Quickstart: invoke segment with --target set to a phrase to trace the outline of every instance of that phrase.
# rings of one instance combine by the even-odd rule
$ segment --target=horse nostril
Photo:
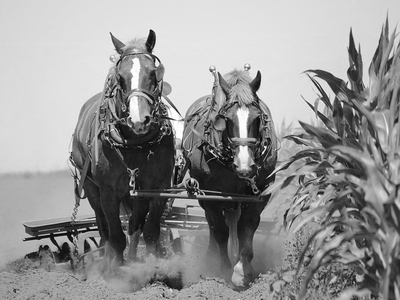
[[[150,116],[145,116],[145,119],[143,123],[145,125],[149,124],[151,119],[150,120]]]
[[[132,121],[132,119],[129,115],[127,118],[127,123],[130,127],[134,127],[134,125]]]

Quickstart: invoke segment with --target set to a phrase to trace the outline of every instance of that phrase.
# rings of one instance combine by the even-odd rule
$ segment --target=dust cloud
[[[219,258],[210,256],[207,252],[208,236],[189,236],[185,237],[181,237],[182,253],[174,253],[169,255],[168,258],[157,258],[151,255],[142,257],[140,261],[126,264],[118,269],[117,273],[111,277],[105,278],[111,288],[117,292],[123,292],[127,293],[137,291],[150,284],[157,281],[161,282],[174,289],[182,289],[198,282],[202,279],[212,277],[221,277],[219,269]],[[254,257],[252,264],[256,275],[260,274],[281,266],[284,256],[283,237],[275,235],[256,234],[253,242],[254,252]],[[98,280],[105,277],[101,270],[102,262],[102,258],[87,260],[85,267],[85,271],[87,280]]]

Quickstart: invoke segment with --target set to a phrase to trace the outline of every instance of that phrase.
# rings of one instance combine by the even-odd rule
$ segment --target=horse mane
[[[144,38],[137,38],[128,42],[122,49],[124,52],[125,53],[129,53],[130,51],[135,49],[136,50],[139,52],[150,53],[147,51],[146,42],[147,40]]]
[[[252,90],[250,84],[252,80],[250,76],[248,75],[247,71],[241,71],[236,69],[228,73],[223,76],[225,80],[228,84],[230,88],[229,102],[238,102],[239,106],[247,106],[251,105],[254,101],[254,95]]]

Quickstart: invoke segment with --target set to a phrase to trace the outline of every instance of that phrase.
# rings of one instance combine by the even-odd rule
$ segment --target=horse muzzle
[[[153,123],[153,118],[150,116],[146,116],[142,119],[140,120],[134,121],[131,116],[128,116],[127,119],[127,124],[136,135],[143,135],[147,134],[150,130],[151,126],[154,122]]]
[[[257,168],[256,164],[253,164],[249,166],[245,165],[237,166],[234,162],[233,166],[235,171],[239,178],[243,178],[243,179],[247,178],[251,178],[255,176],[257,173]]]
[[[233,165],[233,169],[238,176],[238,177],[243,178],[250,178],[254,177],[257,173],[257,169],[258,169],[252,156],[251,155],[247,155],[243,157],[239,151],[234,157]]]

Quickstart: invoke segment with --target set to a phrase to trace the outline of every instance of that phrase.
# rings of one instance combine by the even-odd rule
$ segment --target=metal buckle
[[[133,189],[130,190],[135,191],[136,187],[135,188],[136,182],[136,178],[138,174],[139,169],[138,168],[132,169],[134,170],[127,168],[127,172],[128,172],[130,178],[129,182],[129,186]]]

